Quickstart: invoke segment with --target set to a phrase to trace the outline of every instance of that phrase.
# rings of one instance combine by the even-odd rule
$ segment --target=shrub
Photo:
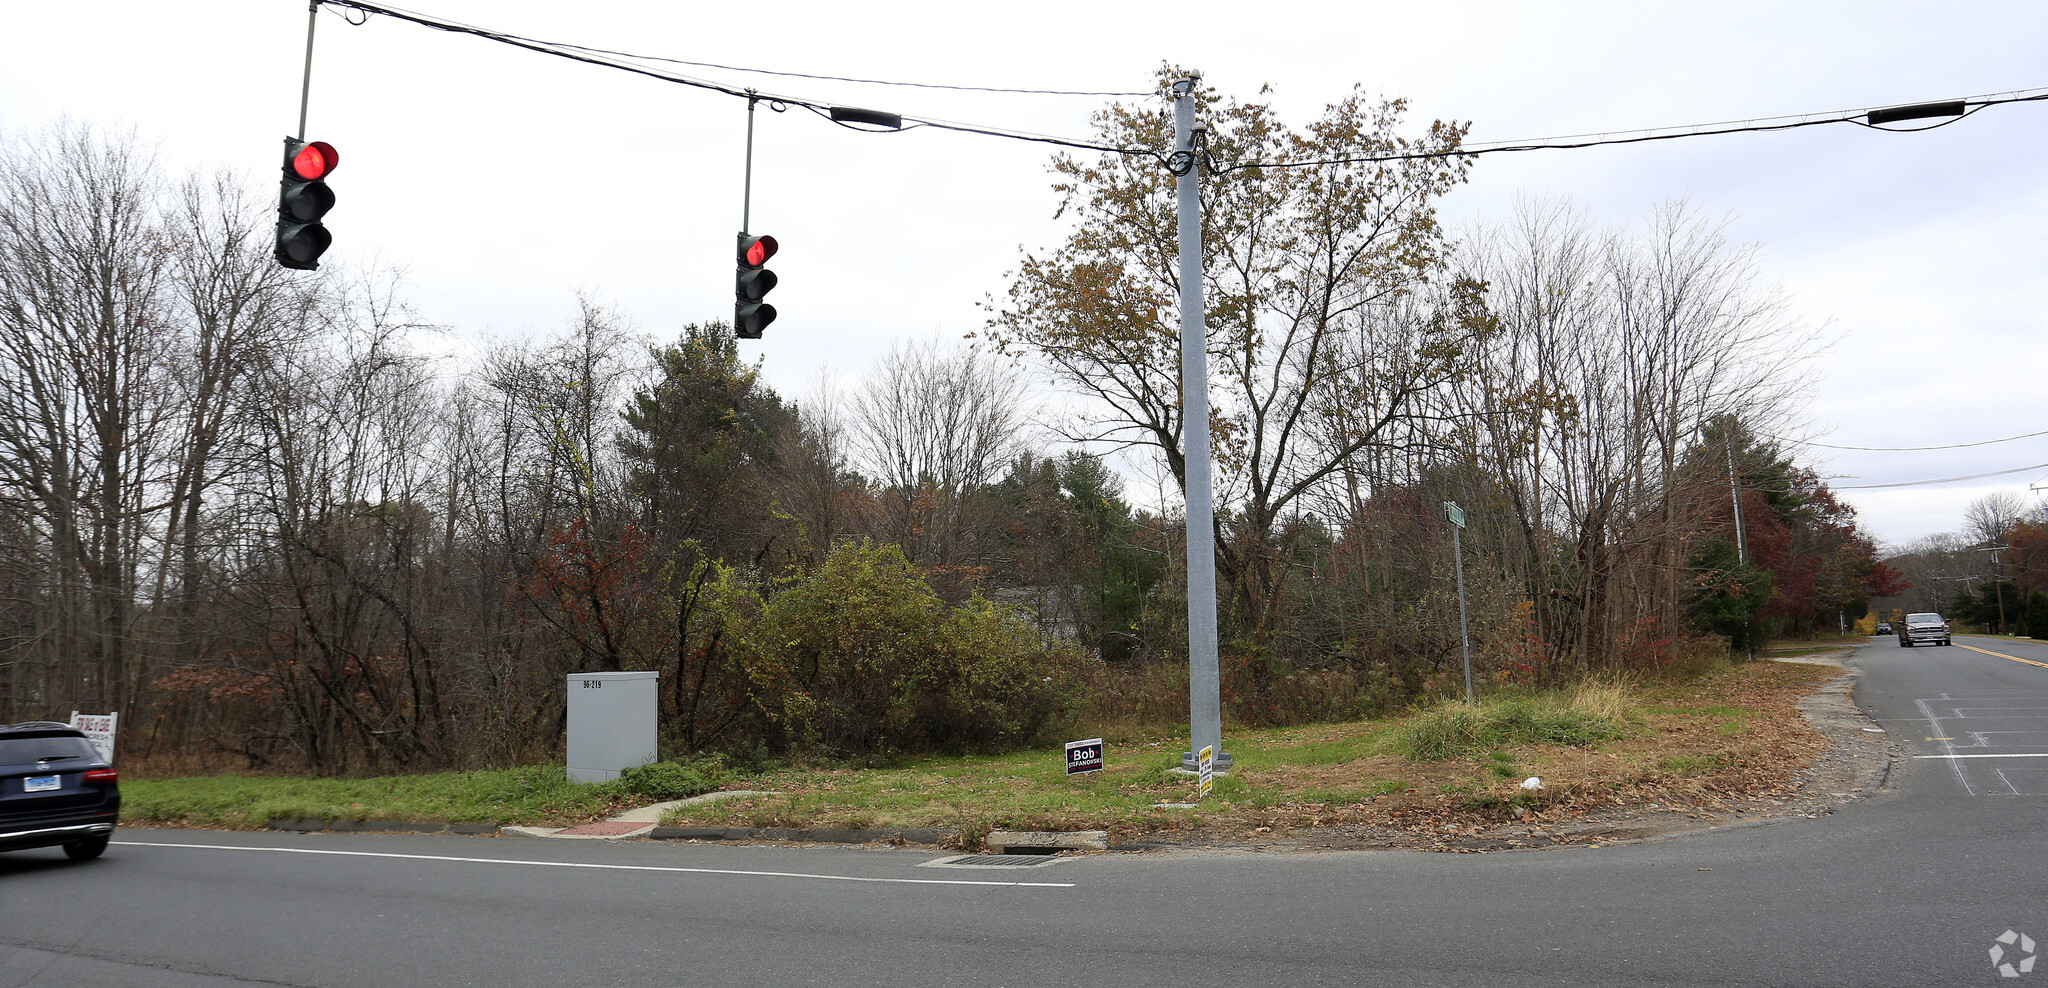
[[[1451,701],[1417,715],[1395,732],[1393,746],[1400,753],[1419,761],[1474,756],[1496,747],[1514,744],[1546,744],[1585,746],[1622,737],[1628,710],[1626,694],[1616,685],[1587,684],[1567,692],[1490,699],[1474,707]]]
[[[1495,736],[1478,712],[1463,705],[1446,704],[1418,716],[1397,734],[1396,748],[1409,757],[1418,760],[1437,760],[1477,752],[1496,744]]]
[[[754,698],[778,729],[784,746],[812,746],[840,756],[906,751],[996,750],[1027,743],[1071,709],[1072,647],[1046,641],[1025,622],[977,596],[957,608],[945,606],[918,569],[894,546],[864,542],[836,547],[817,570],[790,580],[758,607],[758,618],[744,620],[749,608],[728,607],[728,620],[745,625],[735,637],[755,687]]]
[[[685,764],[663,761],[625,769],[620,778],[603,784],[618,793],[659,801],[682,799],[713,791],[718,787],[716,762]]]
[[[1074,645],[1047,640],[1026,621],[977,595],[952,612],[942,629],[943,647],[957,664],[958,679],[946,702],[935,712],[946,718],[933,725],[959,731],[956,744],[985,748],[1011,748],[1027,744],[1070,714],[1076,705],[1074,670],[1080,659]]]

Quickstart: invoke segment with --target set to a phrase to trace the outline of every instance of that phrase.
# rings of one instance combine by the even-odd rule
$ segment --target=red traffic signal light
[[[275,257],[283,267],[301,270],[318,269],[318,258],[331,246],[332,236],[320,221],[336,202],[334,193],[324,180],[338,165],[339,153],[327,142],[306,142],[293,138],[286,138],[280,195]]]
[[[291,170],[302,180],[313,181],[324,179],[338,164],[338,152],[327,142],[313,142],[301,145],[297,153],[292,155],[290,163]]]
[[[734,330],[738,338],[759,339],[764,329],[776,319],[776,308],[762,301],[766,294],[776,286],[778,279],[775,273],[761,266],[776,254],[779,245],[773,236],[750,236],[742,231],[738,236]]]

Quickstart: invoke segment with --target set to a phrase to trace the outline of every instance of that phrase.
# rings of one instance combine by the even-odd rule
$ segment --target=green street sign
[[[1447,519],[1454,525],[1461,529],[1465,527],[1465,519],[1463,509],[1454,501],[1445,501],[1444,505]]]

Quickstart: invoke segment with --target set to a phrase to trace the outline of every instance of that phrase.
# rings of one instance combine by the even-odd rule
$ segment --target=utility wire
[[[632,53],[561,42],[551,42],[528,38],[519,38],[558,51],[578,51],[593,55],[654,62],[753,74],[887,86],[1008,94],[1104,97],[1146,97],[1159,94],[1151,92],[1058,90],[958,85],[875,79],[755,68]],[[385,13],[391,16],[399,16],[394,7],[374,11],[370,5],[339,0],[321,0],[335,5],[353,8],[368,13]],[[464,32],[497,39],[519,37],[468,25],[459,25]],[[406,18],[418,23],[436,19],[405,11]],[[444,21],[446,25],[457,26],[460,22]]]
[[[1880,484],[1844,486],[1835,486],[1834,490],[1862,490],[1926,486],[1971,480],[2048,469],[2048,462],[2029,466],[1947,478]]]
[[[1647,129],[1618,136],[1614,132],[1464,145],[1455,148],[1314,159],[1234,162],[1226,166],[1210,165],[1217,175],[1248,168],[1288,168],[1389,162],[1452,157],[1470,157],[1505,152],[1573,149],[1742,133],[1773,132],[1848,122],[1871,129],[1910,133],[1945,127],[1992,105],[2048,100],[2048,89],[2031,89],[1966,98],[1963,102],[1967,108],[1962,114],[1928,126],[1905,128],[1874,125],[1858,118],[1885,107],[1872,107],[1823,113],[1788,115],[1727,122]]]
[[[890,132],[919,126],[1119,154],[1164,159],[1164,154],[1149,148],[1126,148],[1095,142],[975,125],[903,116],[905,127],[876,130],[833,119],[829,103],[792,96],[777,95],[653,69],[619,59],[645,57],[620,55],[603,50],[543,41],[358,0],[315,0],[323,4],[391,18],[440,31],[474,36],[514,47],[594,65],[613,68],[664,81],[742,98],[804,108],[834,123],[865,132]]]
[[[1959,101],[1966,108],[1959,115],[1923,127],[1895,128],[1856,119],[1888,106],[1643,130],[1622,136],[1604,133],[1317,159],[1232,162],[1222,166],[1209,159],[1210,171],[1217,176],[1252,168],[1292,168],[1465,157],[1507,152],[1563,150],[1740,133],[1770,132],[1842,123],[1898,132],[1917,132],[1945,126],[1993,105],[2048,100],[2048,87],[1972,97]],[[1152,97],[1160,94],[1008,89],[896,82],[746,68],[622,53],[608,50],[528,38],[358,0],[314,0],[321,4],[389,17],[441,31],[471,35],[515,47],[743,98],[801,107],[852,130],[878,131],[832,118],[829,104],[814,100],[775,95],[649,68],[631,59],[802,78],[968,91],[1072,95]],[[926,127],[1130,156],[1151,157],[1167,165],[1170,155],[1154,148],[1133,148],[985,126],[903,116],[903,127],[883,127],[885,132]]]
[[[1008,94],[1101,97],[1149,97],[1159,95],[1153,92],[1105,91],[1080,91],[977,86],[898,81],[754,68],[613,51],[565,43],[554,43],[553,47],[643,61],[650,61],[727,71],[804,79],[939,90]]]
[[[1836,450],[1855,451],[1897,452],[1918,451],[1934,451],[1976,447],[1996,444],[2043,436],[2048,436],[2048,431],[2043,431],[2010,437],[1966,443],[1915,447],[1878,447],[1833,445],[1811,441],[1768,436],[1764,437],[1778,442]]]
[[[1551,150],[1563,150],[1742,133],[1772,132],[1848,122],[1871,129],[1912,134],[1952,124],[1989,106],[2019,102],[2048,101],[2048,87],[1967,98],[1961,101],[1968,108],[1959,115],[1928,126],[1903,128],[1872,124],[1858,118],[1887,107],[1871,107],[1822,113],[1789,115],[1728,122],[1645,129],[1614,137],[1613,132],[1562,137],[1479,143],[1447,148],[1300,160],[1242,161],[1220,166],[1211,159],[1205,159],[1212,173],[1219,175],[1250,168],[1285,168],[1377,163],[1477,156],[1494,153]]]
[[[323,5],[356,10],[368,14],[379,15],[445,32],[470,35],[528,50],[590,64],[614,68],[658,79],[745,98],[756,98],[744,89],[657,71],[600,57],[567,51],[552,43],[513,35],[484,28],[356,0],[313,0]],[[811,106],[809,102],[793,98],[761,95],[757,98],[796,105]]]

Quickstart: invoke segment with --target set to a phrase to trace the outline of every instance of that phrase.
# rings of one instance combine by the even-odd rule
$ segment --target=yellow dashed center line
[[[1963,644],[1957,643],[1961,647],[1984,654],[1993,656],[2048,669],[2048,662],[2044,662],[2022,658]]]

